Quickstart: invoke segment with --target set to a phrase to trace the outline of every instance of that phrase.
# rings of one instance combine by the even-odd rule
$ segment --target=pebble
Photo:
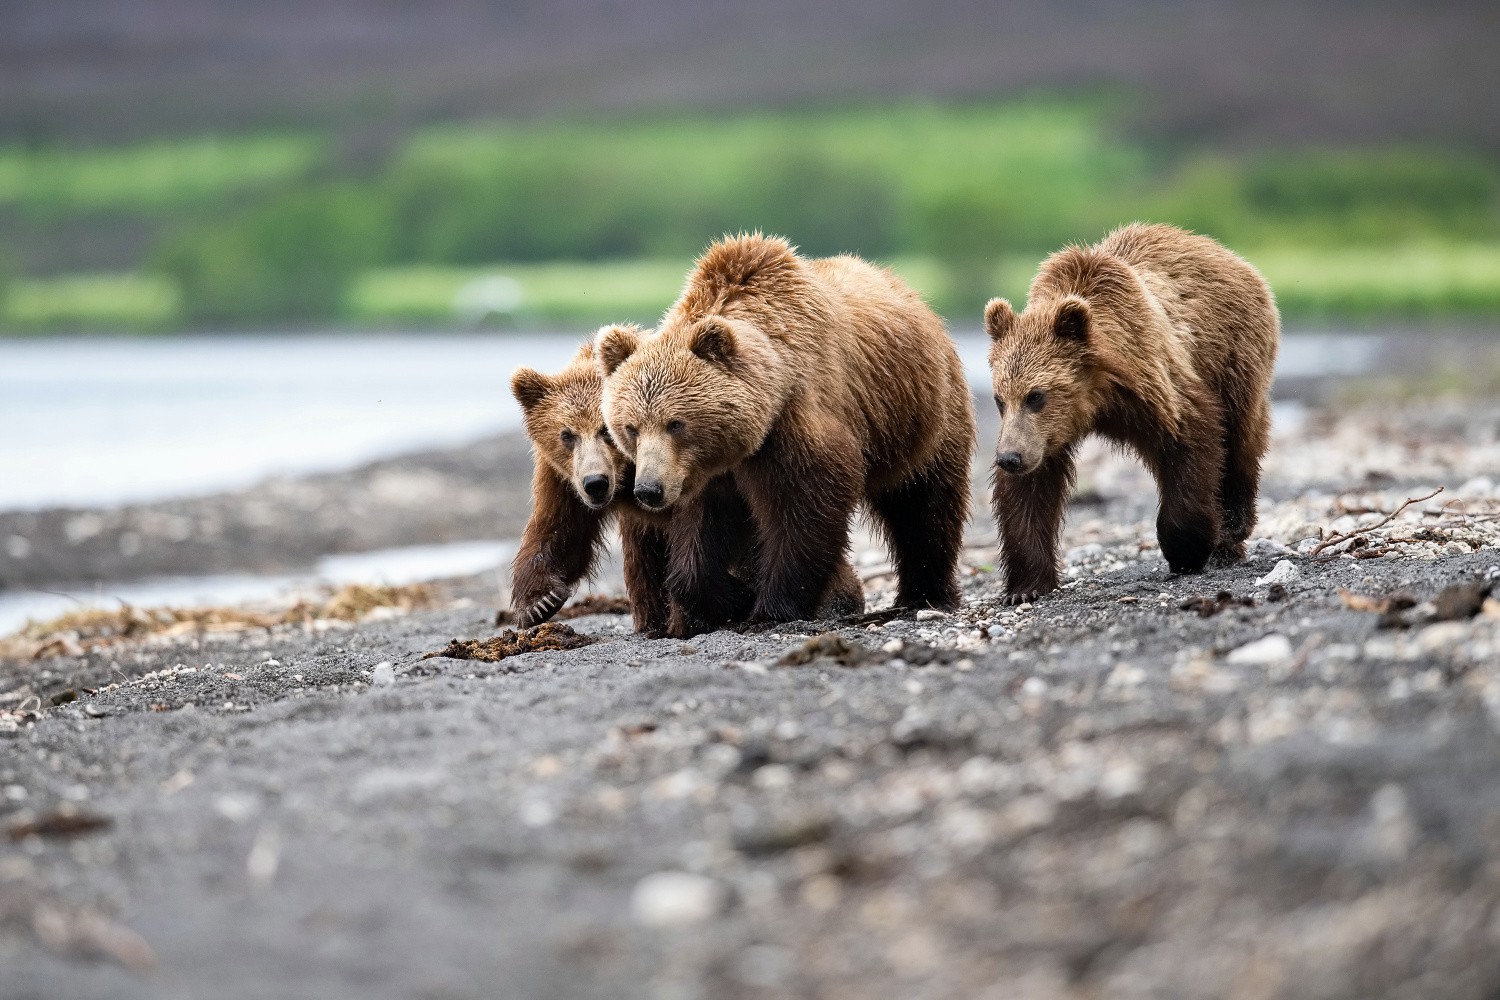
[[[662,871],[646,876],[637,883],[632,893],[630,905],[632,915],[638,922],[647,926],[663,928],[687,926],[709,920],[719,912],[724,902],[724,890],[716,881],[701,875],[678,871]]]
[[[917,611],[916,616],[916,621],[931,621],[944,619],[948,617],[948,613],[934,609],[922,609]]]
[[[1244,665],[1267,665],[1282,662],[1292,657],[1292,649],[1290,641],[1287,637],[1279,634],[1271,634],[1236,648],[1227,655],[1226,660],[1229,664]]]
[[[1302,572],[1289,560],[1281,559],[1269,573],[1255,580],[1255,586],[1269,586],[1279,584],[1284,585],[1292,582],[1300,578]]]
[[[395,683],[394,665],[389,661],[383,661],[374,667],[372,675],[372,683],[376,686],[389,686]]]

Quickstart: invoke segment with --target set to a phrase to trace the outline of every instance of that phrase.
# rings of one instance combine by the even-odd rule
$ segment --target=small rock
[[[781,817],[757,822],[734,831],[732,841],[734,847],[744,853],[754,855],[776,854],[825,840],[831,834],[832,824],[828,816],[814,812]]]
[[[1292,648],[1288,637],[1278,634],[1272,634],[1241,646],[1230,652],[1225,659],[1228,663],[1238,665],[1261,666],[1282,662],[1292,657]]]
[[[663,871],[646,876],[636,884],[631,897],[631,912],[635,919],[644,925],[663,928],[687,926],[709,920],[718,913],[724,903],[724,890],[717,882],[704,876],[678,871]]]
[[[999,639],[1007,634],[1007,630],[1004,626],[996,624],[989,626],[986,632],[990,639]]]
[[[1277,583],[1271,585],[1268,593],[1267,600],[1273,603],[1281,603],[1290,600],[1290,593],[1283,584]]]
[[[885,653],[893,655],[900,653],[904,647],[904,642],[899,638],[893,638],[882,644],[881,649]]]
[[[1285,585],[1295,581],[1300,578],[1302,572],[1289,560],[1282,558],[1268,574],[1255,580],[1255,586],[1269,586],[1278,584]]]
[[[1439,594],[1434,603],[1434,617],[1442,621],[1457,621],[1471,618],[1479,613],[1491,589],[1489,584],[1479,580],[1449,585]]]
[[[685,644],[680,647],[679,651],[680,655],[687,656],[693,655],[697,653],[697,648],[689,644]]]
[[[777,666],[794,666],[807,664],[821,658],[829,658],[844,666],[853,666],[863,661],[868,653],[866,647],[846,639],[835,632],[826,632],[803,641],[801,645],[786,652],[777,662]]]
[[[916,621],[931,621],[944,619],[949,617],[947,613],[936,609],[921,609],[916,612]]]
[[[374,686],[389,686],[395,683],[394,665],[389,661],[384,661],[373,667],[372,682]]]

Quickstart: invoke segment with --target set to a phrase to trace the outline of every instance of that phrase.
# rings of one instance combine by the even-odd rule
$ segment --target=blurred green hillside
[[[135,232],[135,249],[104,274],[29,264],[25,246],[9,248],[15,274],[0,296],[0,325],[7,329],[285,325],[341,322],[399,326],[472,323],[539,325],[654,318],[673,299],[693,255],[721,233],[754,229],[786,235],[812,255],[851,251],[894,265],[957,324],[964,325],[991,293],[1021,298],[1038,259],[1068,241],[1091,240],[1132,219],[1172,222],[1215,236],[1263,267],[1289,317],[1500,316],[1500,163],[1464,151],[1414,148],[1280,150],[1237,156],[1151,148],[1117,135],[1105,102],[1033,100],[1003,104],[921,105],[727,117],[685,116],[431,128],[402,139],[377,166],[348,166],[317,136],[266,135],[87,150],[0,149],[0,222],[30,245],[87,241],[89,233]],[[67,253],[31,253],[32,258],[57,261]]]

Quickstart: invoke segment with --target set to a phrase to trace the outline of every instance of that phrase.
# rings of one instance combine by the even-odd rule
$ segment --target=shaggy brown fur
[[[753,526],[749,509],[727,475],[710,482],[699,497],[670,514],[645,511],[632,500],[634,468],[614,446],[605,427],[601,406],[602,387],[590,344],[584,344],[563,372],[551,377],[523,368],[512,377],[512,391],[522,406],[526,428],[535,450],[533,507],[513,569],[512,592],[516,623],[524,629],[551,618],[596,561],[609,520],[616,519],[620,528],[626,580],[636,630],[685,637],[746,617],[754,603],[754,591],[740,578],[753,579]],[[844,560],[840,575],[825,596],[824,613],[840,615],[864,610],[863,589],[851,566]],[[689,606],[669,599],[671,587],[691,587],[695,598]],[[635,335],[635,327],[620,328]]]
[[[954,572],[969,500],[969,463],[975,433],[970,395],[955,348],[937,317],[894,275],[851,257],[809,260],[798,257],[785,241],[756,234],[718,242],[699,260],[682,295],[651,339],[621,328],[607,332],[595,342],[600,371],[606,377],[604,407],[613,438],[636,463],[635,497],[647,506],[664,511],[698,495],[714,477],[729,473],[748,503],[756,526],[758,574],[754,620],[810,619],[847,546],[850,519],[861,500],[888,537],[899,576],[898,602],[907,606],[954,607],[960,599]]]
[[[1173,572],[1199,573],[1211,556],[1238,562],[1255,521],[1261,458],[1269,438],[1269,389],[1279,342],[1279,319],[1269,287],[1251,266],[1212,240],[1170,226],[1134,224],[1117,229],[1094,247],[1069,247],[1043,262],[1019,317],[1004,298],[991,300],[985,313],[996,402],[1002,417],[993,495],[1010,600],[1017,604],[1058,588],[1057,539],[1073,477],[1075,447],[1091,431],[1137,451],[1157,480],[1159,492],[1158,541]]]

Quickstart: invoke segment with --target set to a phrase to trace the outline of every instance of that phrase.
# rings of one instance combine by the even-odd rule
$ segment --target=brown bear
[[[747,616],[755,595],[731,570],[753,578],[753,563],[747,542],[753,531],[749,509],[726,475],[710,483],[699,500],[667,515],[642,509],[632,500],[633,468],[614,446],[605,427],[601,407],[602,385],[589,343],[585,343],[563,371],[551,377],[523,367],[512,376],[512,392],[522,407],[525,425],[534,448],[533,508],[513,568],[512,593],[518,626],[525,628],[547,620],[562,606],[578,581],[590,572],[602,546],[604,529],[612,518],[619,523],[626,580],[636,631],[689,636]],[[834,615],[864,610],[863,588],[846,559],[825,598],[826,611]],[[696,617],[669,599],[669,583],[702,589],[709,597],[695,605]],[[685,570],[673,575],[673,523],[686,539]]]
[[[1044,261],[1030,288],[1025,309],[1018,317],[1004,298],[991,300],[984,311],[995,399],[1001,418],[993,496],[1010,603],[1026,602],[1059,587],[1058,535],[1074,476],[1074,450],[1087,434],[1098,433],[1137,452],[1157,480],[1160,501],[1157,531],[1160,548],[1174,573],[1199,573],[1212,555],[1231,562],[1244,559],[1244,543],[1255,524],[1260,462],[1270,437],[1269,390],[1279,343],[1279,318],[1270,289],[1255,269],[1211,239],[1165,225],[1128,224],[1092,247],[1068,247]]]
[[[893,274],[852,257],[804,260],[784,240],[755,234],[724,239],[702,255],[656,335],[646,338],[624,328],[605,331],[596,342],[596,357],[605,380],[604,411],[613,439],[635,463],[634,497],[647,509],[666,511],[696,497],[717,476],[730,473],[753,514],[757,560],[756,599],[751,621],[811,619],[847,547],[850,520],[861,500],[887,537],[899,576],[898,603],[908,607],[954,608],[959,600],[955,566],[969,507],[974,426],[971,396],[956,349],[936,315]],[[673,596],[692,604],[694,596],[674,589]]]

